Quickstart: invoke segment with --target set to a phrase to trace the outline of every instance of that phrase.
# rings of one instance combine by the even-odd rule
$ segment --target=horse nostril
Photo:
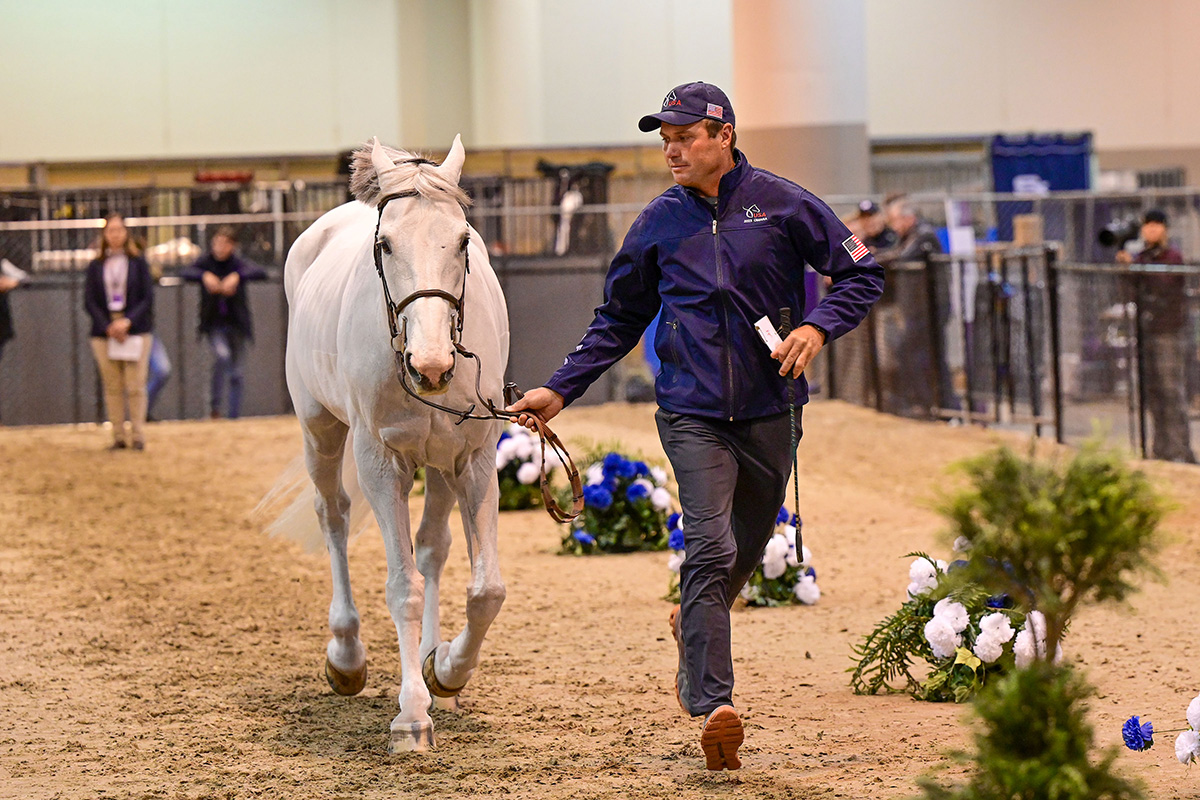
[[[452,367],[442,374],[440,381],[441,385],[444,385],[450,382],[453,377],[454,372],[454,368]]]

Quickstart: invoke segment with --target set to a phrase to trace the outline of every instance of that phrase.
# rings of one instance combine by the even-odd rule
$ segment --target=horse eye
[[[378,245],[383,253],[387,254],[391,254],[391,248],[387,239],[381,239],[378,241]]]
[[[460,240],[459,252],[461,253],[466,252],[469,242],[469,237],[465,236]]]

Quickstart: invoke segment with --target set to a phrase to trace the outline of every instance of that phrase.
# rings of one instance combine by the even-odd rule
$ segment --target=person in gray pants
[[[664,99],[660,111],[640,119],[641,131],[658,131],[675,185],[651,202],[632,225],[606,276],[604,300],[581,342],[544,386],[532,390],[509,408],[523,425],[532,425],[532,414],[549,421],[635,346],[651,321],[662,311],[653,346],[661,362],[655,383],[658,431],[678,484],[686,552],[681,573],[681,607],[672,620],[680,660],[675,689],[684,712],[704,719],[700,742],[708,770],[737,769],[744,730],[733,699],[734,680],[728,608],[761,559],[783,500],[793,459],[790,404],[798,414],[809,394],[803,371],[826,342],[856,327],[882,292],[883,272],[868,250],[827,205],[800,186],[751,165],[736,147],[735,114],[724,91],[697,81],[673,88]],[[794,329],[766,345],[755,328],[761,321],[767,331],[780,327],[783,309],[805,310],[805,265],[831,278],[830,289]]]

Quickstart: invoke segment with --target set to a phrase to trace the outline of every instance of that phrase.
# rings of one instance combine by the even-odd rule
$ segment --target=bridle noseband
[[[397,378],[407,394],[425,405],[457,417],[456,426],[467,420],[515,420],[521,415],[497,407],[491,399],[483,397],[480,385],[482,366],[477,355],[466,349],[461,342],[464,322],[466,282],[470,270],[468,242],[463,251],[465,264],[462,287],[458,298],[444,290],[433,288],[414,290],[398,303],[393,302],[383,267],[383,243],[379,233],[385,206],[393,200],[416,197],[420,194],[415,188],[385,195],[378,202],[378,214],[373,244],[374,263],[382,285],[387,319],[396,366]],[[475,413],[478,406],[474,402],[465,410],[458,410],[433,402],[418,394],[409,384],[404,355],[407,319],[402,316],[403,309],[421,297],[437,297],[447,301],[456,317],[451,336],[451,342],[457,354],[476,361],[475,395],[487,413]],[[531,412],[525,412],[533,421],[540,437],[542,461],[541,491],[546,511],[558,522],[570,522],[580,514],[583,508],[582,486],[578,471],[562,443],[540,416]],[[573,494],[573,508],[569,513],[561,508],[550,492],[545,466],[545,452],[547,443],[567,471]],[[515,383],[508,382],[504,386],[505,404],[511,404],[522,396]],[[435,162],[420,157],[395,162],[399,164],[425,164],[437,166]]]

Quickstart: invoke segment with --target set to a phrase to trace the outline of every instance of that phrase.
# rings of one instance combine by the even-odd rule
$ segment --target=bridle
[[[480,385],[482,365],[477,355],[465,348],[461,342],[464,321],[466,281],[470,270],[469,246],[464,247],[464,269],[462,287],[458,297],[444,290],[434,288],[418,289],[408,294],[398,303],[393,301],[383,267],[383,242],[379,235],[383,212],[387,204],[393,200],[419,196],[418,190],[410,189],[385,195],[378,202],[378,214],[373,243],[374,264],[383,288],[383,296],[398,380],[406,393],[423,404],[456,417],[458,426],[467,420],[516,420],[521,414],[496,407],[492,399],[483,397]],[[409,384],[407,366],[404,362],[407,321],[402,313],[409,304],[422,297],[436,297],[447,301],[455,315],[450,341],[457,354],[476,361],[475,394],[482,412],[477,412],[478,405],[474,402],[463,411],[433,402],[418,394]],[[584,506],[582,486],[578,471],[565,447],[540,416],[532,412],[522,412],[533,420],[541,442],[541,492],[546,511],[558,522],[570,522],[580,514]],[[547,444],[567,471],[573,494],[571,512],[564,511],[550,492],[545,456]],[[507,382],[504,386],[505,404],[509,405],[521,397],[522,393],[515,383]],[[399,164],[437,164],[425,158],[413,158],[395,162]]]

